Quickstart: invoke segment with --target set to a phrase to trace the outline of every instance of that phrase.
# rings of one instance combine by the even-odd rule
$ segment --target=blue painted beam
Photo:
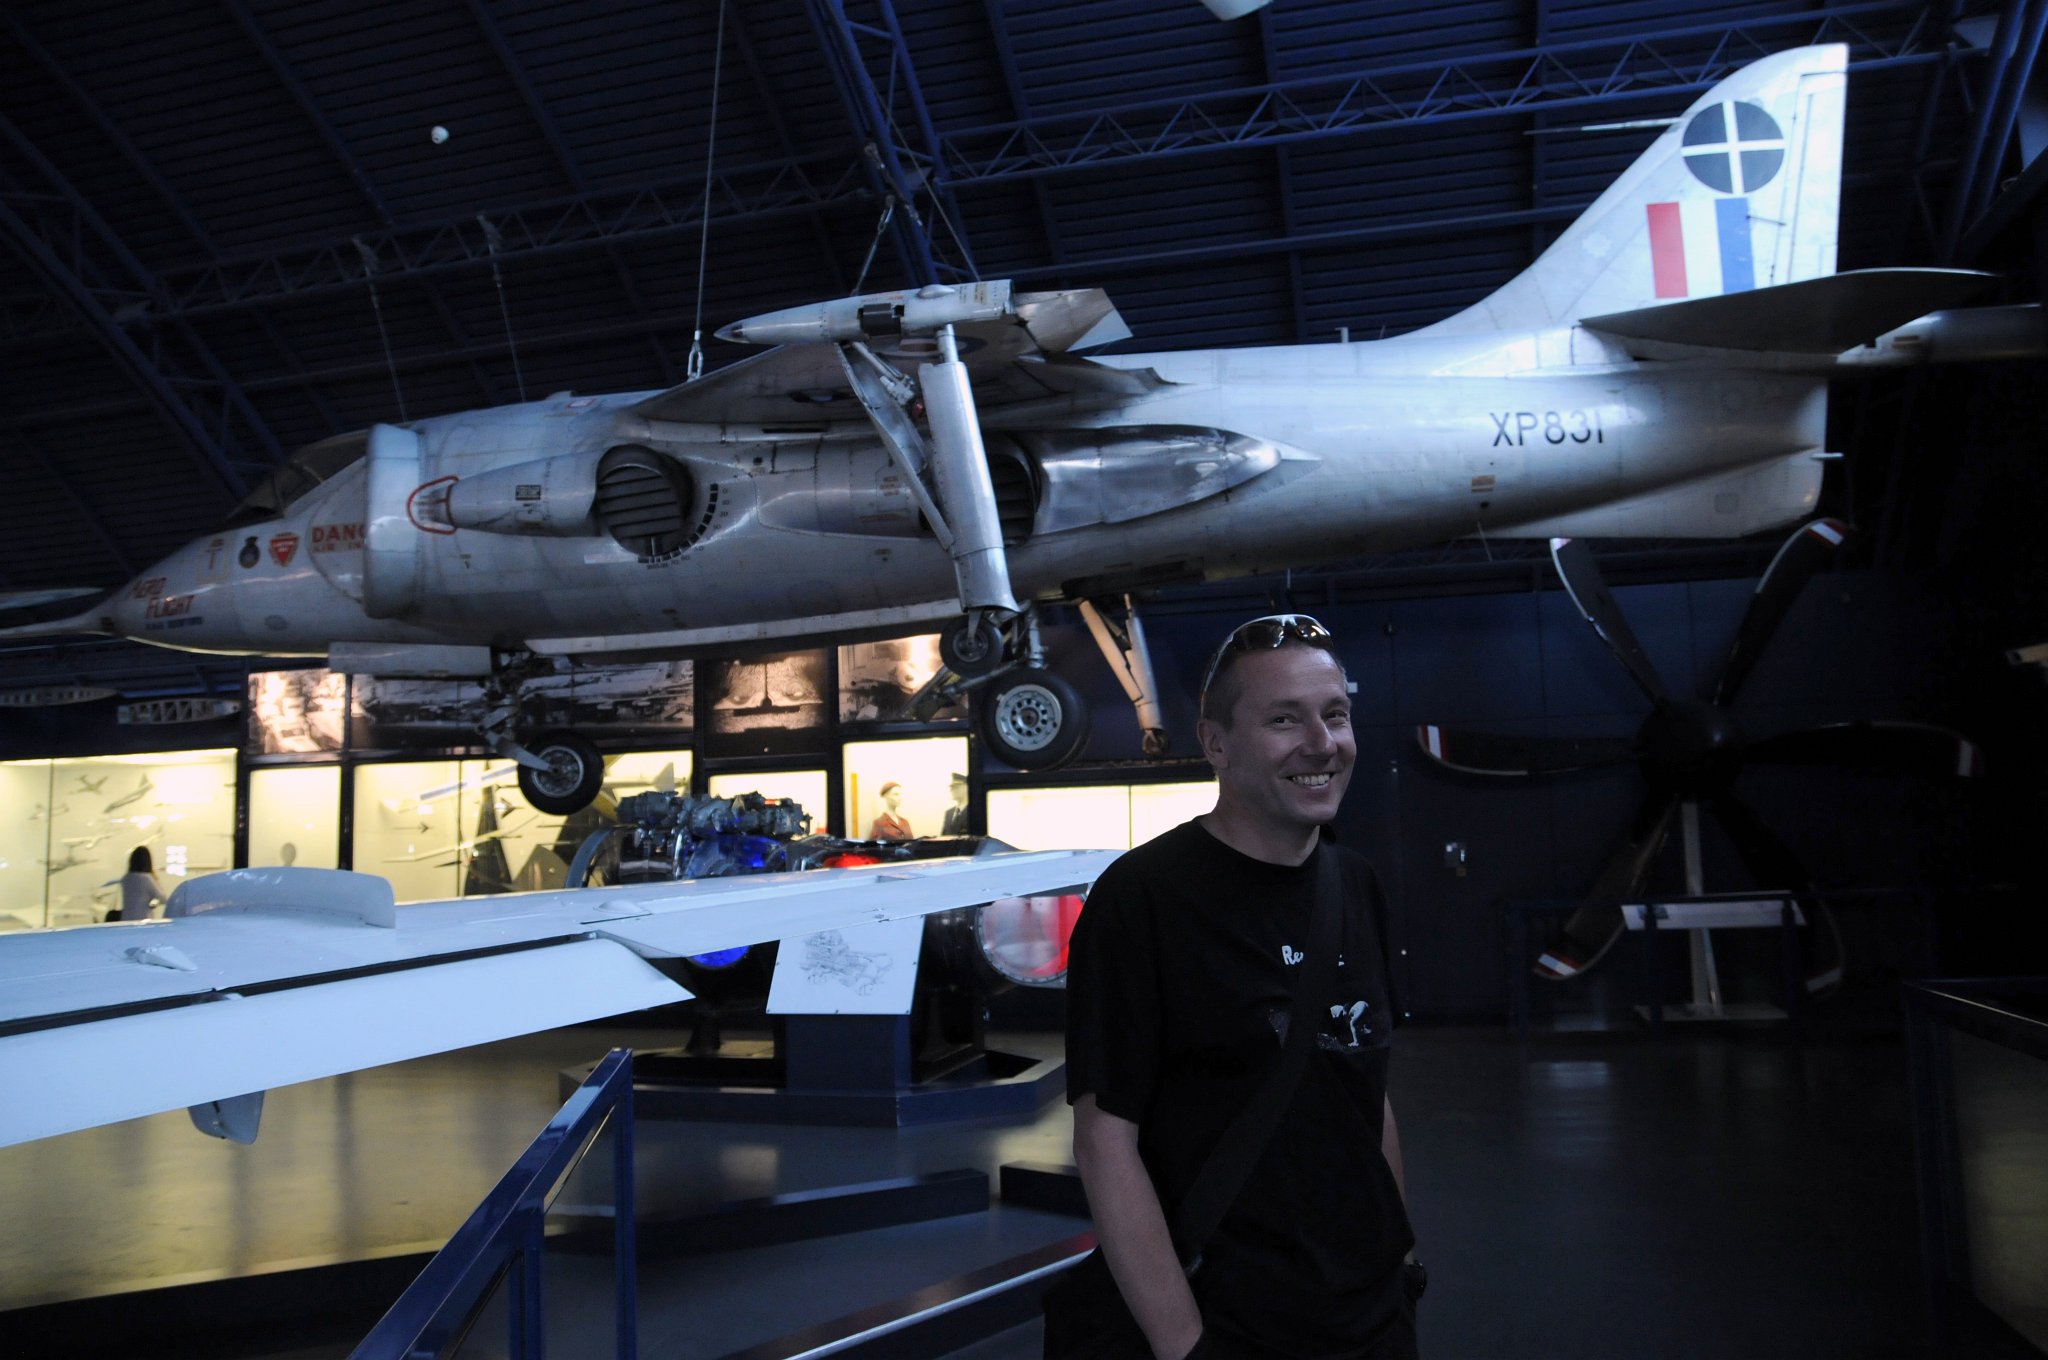
[[[1939,60],[1928,38],[1942,27],[1927,6],[1886,0],[1660,32],[1631,39],[1598,39],[1448,61],[1404,63],[1347,76],[1295,79],[1177,99],[1146,100],[1099,110],[941,133],[938,173],[944,189],[1255,146],[1301,143],[1370,132],[1530,114],[1538,110],[1599,108],[1705,90],[1742,65],[1775,51],[1816,43],[1844,42],[1857,69],[1876,69]]]
[[[913,176],[895,139],[885,108],[859,53],[857,39],[841,0],[808,0],[805,7],[827,69],[847,118],[863,148],[861,164],[877,199],[893,200],[895,209],[889,220],[889,232],[905,278],[914,285],[939,281],[939,271],[931,241],[916,205],[919,177]]]
[[[29,266],[66,300],[117,366],[145,396],[181,446],[185,447],[195,462],[216,481],[230,501],[247,495],[249,483],[243,471],[229,462],[216,441],[200,423],[189,405],[173,390],[158,365],[136,345],[101,302],[99,297],[14,208],[9,193],[0,185],[0,233]]]
[[[483,0],[469,0],[468,7],[473,22],[524,106],[572,193],[582,194],[589,186],[579,161],[539,93],[524,64]],[[645,299],[612,243],[606,242],[602,248],[630,308],[640,317],[649,315]],[[679,377],[672,359],[657,337],[649,335],[649,348],[668,385],[673,385]]]
[[[162,273],[160,298],[145,300],[129,321],[138,326],[160,325],[178,318],[241,310],[275,299],[362,289],[365,277],[358,241],[379,259],[378,277],[386,281],[489,266],[492,250],[474,214],[456,219],[354,235],[282,252],[237,256]],[[698,181],[603,190],[492,213],[492,221],[500,233],[499,259],[545,256],[588,249],[608,241],[655,238],[696,230],[701,219],[704,186]],[[863,183],[855,152],[841,147],[807,154],[797,160],[738,166],[717,173],[712,190],[714,224],[731,224],[880,202]],[[15,337],[28,338],[45,332],[16,328]]]
[[[70,475],[26,429],[16,429],[8,432],[5,438],[7,443],[27,456],[55,486],[83,522],[124,579],[138,574],[135,562],[95,508],[80,491]]]
[[[100,103],[10,10],[0,9],[0,19],[16,42],[22,46],[82,111],[169,211],[204,256],[217,259],[220,255],[208,231],[162,174],[153,159],[140,150]],[[269,341],[290,369],[302,371],[301,361],[267,317],[259,315],[255,319]],[[335,413],[323,394],[308,382],[302,390],[328,428],[339,429]]]

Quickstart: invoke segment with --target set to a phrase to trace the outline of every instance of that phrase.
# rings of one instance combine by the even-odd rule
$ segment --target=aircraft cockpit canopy
[[[336,435],[301,448],[290,460],[264,477],[232,512],[221,527],[226,530],[279,517],[306,494],[366,456],[368,430]]]

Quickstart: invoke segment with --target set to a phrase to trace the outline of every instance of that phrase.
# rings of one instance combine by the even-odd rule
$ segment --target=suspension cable
[[[374,251],[357,236],[353,240],[363,262],[366,282],[389,374],[393,385],[399,416],[402,423],[409,419],[392,348],[386,327],[375,277],[378,270],[378,262]]]
[[[476,217],[484,232],[500,311],[514,373],[517,392],[522,403],[527,399],[516,339],[510,319],[508,302],[498,260],[501,238],[498,228],[485,216],[480,214]]]
[[[726,0],[720,0],[714,46],[714,63],[703,197],[693,337],[686,368],[686,381],[694,381],[702,376],[704,367],[702,336],[704,294],[718,117],[722,76],[723,39],[726,13]]]

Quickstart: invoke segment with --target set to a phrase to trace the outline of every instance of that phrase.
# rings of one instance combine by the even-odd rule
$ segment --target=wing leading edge
[[[558,891],[389,907],[389,885],[367,876],[319,870],[241,870],[189,882],[191,916],[0,937],[0,1147],[689,998],[689,993],[646,962],[1091,884],[1117,853],[1056,851],[664,884]]]

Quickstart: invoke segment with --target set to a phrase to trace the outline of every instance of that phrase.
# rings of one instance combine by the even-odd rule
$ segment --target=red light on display
[[[819,867],[828,868],[852,867],[882,863],[881,857],[857,852],[847,851],[833,853],[823,858]]]
[[[1086,898],[1080,893],[997,899],[978,910],[975,927],[977,939],[986,960],[1003,976],[1023,985],[1046,986],[1059,982],[1067,972],[1071,934]]]

